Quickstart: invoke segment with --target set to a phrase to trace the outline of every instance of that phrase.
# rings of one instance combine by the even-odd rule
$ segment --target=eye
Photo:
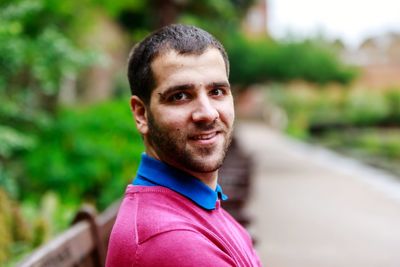
[[[211,95],[216,96],[221,96],[226,94],[225,90],[221,88],[215,88],[211,90],[210,93]]]
[[[179,92],[174,94],[169,97],[168,96],[168,100],[171,102],[175,102],[182,101],[189,99],[189,95],[187,93],[183,92]]]

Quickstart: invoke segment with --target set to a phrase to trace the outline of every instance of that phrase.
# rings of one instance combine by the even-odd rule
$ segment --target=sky
[[[366,38],[371,36],[380,35],[388,31],[396,31],[400,33],[400,1],[396,0],[268,0],[268,28],[273,37],[280,38],[284,37],[291,33],[298,37],[313,36],[321,33],[330,39],[341,38],[349,47],[356,47]]]

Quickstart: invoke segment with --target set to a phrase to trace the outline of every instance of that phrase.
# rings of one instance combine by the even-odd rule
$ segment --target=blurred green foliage
[[[383,90],[342,90],[338,88],[321,90],[298,88],[293,88],[285,90],[276,86],[267,91],[267,99],[280,107],[286,112],[288,119],[286,130],[290,135],[304,140],[336,150],[351,157],[357,158],[366,163],[389,171],[400,176],[400,141],[399,137],[400,131],[400,88],[395,88]]]
[[[27,198],[39,199],[42,195],[37,193],[45,189],[57,192],[63,202],[78,204],[84,200],[90,202],[103,209],[113,201],[123,195],[125,186],[133,179],[143,147],[140,136],[136,130],[129,107],[128,100],[100,103],[92,106],[88,106],[62,109],[57,115],[54,124],[40,133],[35,150],[25,155],[24,159],[26,171],[29,175],[29,179],[21,179],[18,184],[22,184],[21,193]]]
[[[152,31],[160,27],[170,23],[183,23],[196,25],[212,33],[219,38],[226,36],[227,31],[240,28],[241,20],[255,0],[221,0],[217,1],[211,0],[187,0],[183,1],[163,0],[155,0],[145,1],[137,0],[131,1],[125,0],[121,1],[105,0],[91,0],[102,6],[106,11],[110,15],[129,32],[134,42],[139,41]]]
[[[78,49],[62,32],[62,23],[46,23],[42,21],[52,15],[44,16],[45,5],[40,1],[13,1],[5,0],[0,3],[0,97],[1,101],[0,110],[0,183],[12,196],[17,197],[15,179],[20,173],[19,154],[25,151],[34,149],[36,145],[36,138],[35,133],[46,127],[50,122],[57,105],[57,94],[61,84],[66,76],[76,73],[83,67],[89,65],[94,59],[93,54]]]
[[[267,98],[285,110],[288,117],[288,122],[287,131],[291,134],[300,137],[307,138],[313,131],[317,132],[337,128],[364,127],[396,126],[400,125],[400,91],[397,87],[389,90],[343,90],[337,87],[333,90],[323,89],[313,90],[295,89],[283,89],[281,85],[274,84],[267,91]]]
[[[364,152],[379,158],[386,160],[394,159],[400,162],[400,138],[399,140],[400,129],[390,128],[366,128],[360,129],[355,128],[340,132],[333,130],[323,135],[320,140],[323,144],[333,148],[337,148],[346,147],[351,149],[355,153],[362,153]]]
[[[231,67],[231,74],[230,79],[233,84],[245,87],[252,84],[270,82],[284,82],[294,80],[303,80],[323,85],[333,81],[345,85],[350,83],[356,76],[358,72],[356,68],[343,64],[338,58],[333,47],[321,41],[313,41],[309,40],[286,42],[279,42],[266,38],[250,39],[238,34],[233,34],[225,43],[230,57]]]
[[[383,128],[355,128],[344,130],[333,129],[317,136],[313,136],[311,142],[322,145],[346,155],[360,160],[368,164],[388,171],[400,177],[400,138],[399,140],[400,129],[395,127]]]
[[[61,108],[55,117],[53,122],[40,132],[36,138],[36,147],[32,150],[26,151],[21,155],[23,162],[21,174],[16,180],[19,186],[19,195],[23,196],[23,202],[19,205],[26,220],[30,221],[29,227],[25,227],[31,238],[12,244],[8,243],[8,251],[19,254],[39,245],[67,227],[82,202],[91,203],[101,211],[111,203],[122,196],[126,186],[132,180],[137,168],[143,147],[140,135],[136,131],[127,100],[116,100],[89,106],[69,108]],[[0,218],[9,214],[10,205],[0,205]]]
[[[23,219],[17,204],[12,200],[10,198],[2,188],[0,187],[0,248],[0,267],[8,260],[9,256],[12,252],[12,246],[9,244],[16,244],[24,242],[28,242],[31,240],[31,236],[27,226]]]

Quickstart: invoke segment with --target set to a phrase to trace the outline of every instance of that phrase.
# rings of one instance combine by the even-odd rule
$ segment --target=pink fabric
[[[245,230],[221,207],[219,201],[215,210],[209,211],[203,209],[178,193],[161,186],[136,186],[128,185],[119,213],[111,234],[106,263],[106,267],[156,266],[160,267],[169,266],[173,267],[198,266],[261,266],[259,259],[254,250],[249,236]]]

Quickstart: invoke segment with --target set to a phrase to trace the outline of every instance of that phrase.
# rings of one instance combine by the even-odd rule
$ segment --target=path
[[[255,163],[253,196],[250,201],[248,209],[253,219],[251,231],[258,240],[257,249],[265,266],[278,267],[400,267],[400,183],[382,173],[311,146],[305,146],[290,140],[258,123],[241,122],[237,126],[237,134],[239,141],[247,151],[253,155]]]

